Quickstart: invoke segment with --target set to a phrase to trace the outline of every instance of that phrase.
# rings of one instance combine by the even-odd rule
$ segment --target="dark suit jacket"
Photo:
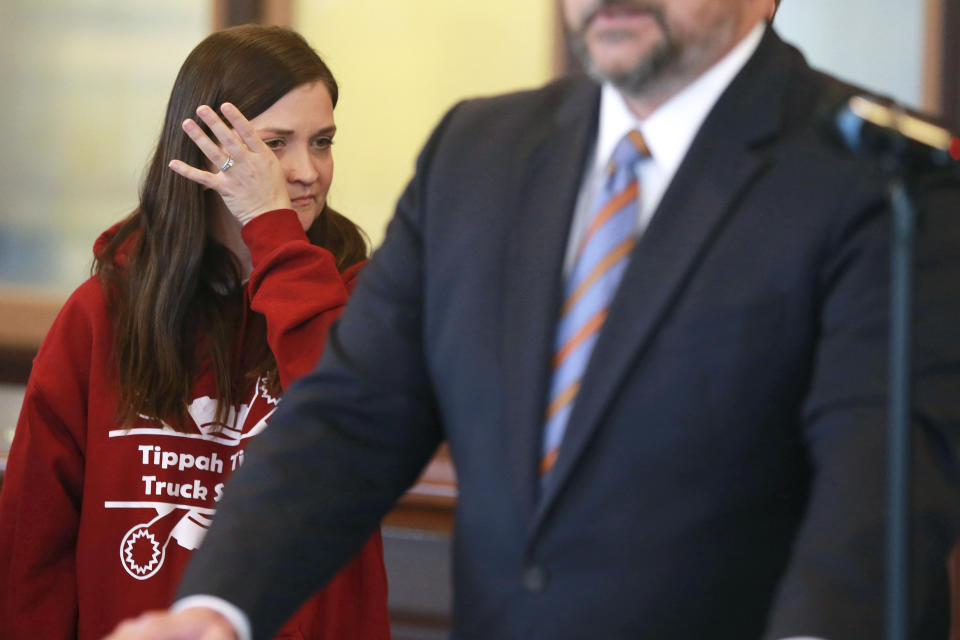
[[[541,491],[536,472],[563,258],[571,214],[598,120],[598,86],[583,78],[564,79],[540,90],[461,103],[444,118],[428,142],[382,246],[368,266],[316,372],[290,389],[268,432],[253,443],[181,592],[219,594],[248,611],[259,634],[279,624],[295,605],[359,547],[395,499],[410,485],[441,440],[449,442],[460,483],[454,549],[454,639],[748,639],[810,634],[837,640],[882,637],[888,225],[881,182],[860,164],[827,147],[813,128],[817,105],[842,87],[807,67],[800,55],[770,32],[708,117],[632,257],[587,371],[556,466]],[[928,197],[920,263],[917,424],[916,639],[945,637],[945,554],[954,537],[957,498],[952,460],[960,391],[960,228],[953,218],[960,203],[955,189]]]

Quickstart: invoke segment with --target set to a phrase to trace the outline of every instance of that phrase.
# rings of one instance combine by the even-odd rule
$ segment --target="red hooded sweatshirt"
[[[123,619],[170,605],[192,551],[200,545],[230,474],[240,466],[249,440],[265,428],[279,401],[260,380],[250,384],[245,403],[232,409],[226,425],[216,423],[216,389],[211,374],[201,374],[194,384],[188,412],[191,423],[178,430],[144,419],[127,428],[116,423],[117,395],[112,328],[103,287],[95,276],[72,293],[47,335],[34,362],[11,449],[0,498],[0,639],[98,639]],[[276,360],[282,388],[311,369],[321,353],[326,333],[345,305],[360,265],[340,275],[330,252],[309,243],[294,211],[282,210],[266,213],[245,225],[241,234],[252,254],[253,270],[245,287],[246,313],[265,316],[268,344]],[[332,640],[389,638],[386,579],[379,532],[334,580],[305,604],[276,637]],[[98,240],[98,247],[109,238],[109,231]]]

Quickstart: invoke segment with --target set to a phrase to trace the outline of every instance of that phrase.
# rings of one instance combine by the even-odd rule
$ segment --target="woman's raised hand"
[[[218,192],[231,213],[243,224],[268,211],[292,207],[283,171],[274,153],[258,136],[250,123],[232,103],[223,103],[221,111],[233,128],[228,127],[208,105],[202,105],[197,110],[197,115],[210,128],[218,142],[212,141],[192,118],[182,122],[182,128],[216,169],[208,171],[193,167],[180,160],[172,160],[168,166],[177,174]]]

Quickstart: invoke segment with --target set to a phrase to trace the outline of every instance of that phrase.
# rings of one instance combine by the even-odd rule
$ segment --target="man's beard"
[[[672,37],[663,12],[659,6],[652,6],[648,3],[626,0],[600,0],[584,21],[583,28],[575,32],[569,31],[568,35],[572,51],[589,75],[600,82],[610,82],[623,93],[630,95],[641,95],[658,81],[679,58],[680,48],[678,44]],[[594,16],[602,7],[621,6],[641,8],[656,20],[663,37],[654,49],[640,59],[631,67],[610,71],[599,69],[592,61],[586,41],[586,31]],[[616,38],[619,34],[611,33],[607,38]]]

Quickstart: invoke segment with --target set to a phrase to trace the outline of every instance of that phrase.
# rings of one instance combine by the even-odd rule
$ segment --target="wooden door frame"
[[[221,29],[242,24],[251,23],[276,25],[290,27],[292,19],[293,0],[213,0],[213,23],[214,29]]]
[[[960,0],[927,0],[927,75],[933,104],[929,105],[929,110],[942,116],[945,123],[955,130],[960,129]]]

